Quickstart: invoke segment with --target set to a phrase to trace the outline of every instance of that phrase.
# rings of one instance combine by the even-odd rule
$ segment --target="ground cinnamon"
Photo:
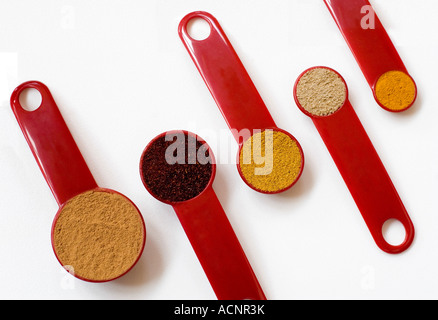
[[[52,234],[53,245],[57,258],[67,269],[77,277],[93,281],[106,281],[114,279],[126,273],[137,261],[143,250],[145,236],[144,223],[136,207],[126,198],[118,193],[94,190],[82,193],[67,202],[62,208],[54,225]]]

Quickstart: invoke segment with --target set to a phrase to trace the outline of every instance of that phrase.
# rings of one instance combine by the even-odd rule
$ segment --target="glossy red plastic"
[[[180,22],[178,32],[181,39],[202,77],[220,110],[226,122],[239,146],[238,155],[243,145],[242,132],[251,132],[268,129],[279,130],[249,75],[216,18],[207,12],[198,11],[187,14]],[[191,37],[186,29],[189,21],[196,18],[204,19],[210,26],[210,34],[206,39],[196,40]],[[285,191],[294,185],[301,175],[304,164],[304,157],[300,144],[291,134],[287,133],[297,144],[301,152],[302,158],[301,172],[293,183],[288,188],[273,192],[266,192],[255,188],[246,181],[241,173],[239,163],[237,166],[241,177],[252,189],[264,193],[277,193]]]
[[[158,200],[172,206],[193,248],[204,271],[216,295],[219,300],[266,300],[264,293],[232,227],[212,187],[216,170],[216,166],[212,150],[208,147],[213,167],[210,181],[204,191],[194,198],[180,202],[174,202],[164,201],[154,195],[145,181],[142,166],[144,155],[154,141],[168,134],[180,132],[196,137],[199,141],[207,145],[199,136],[187,131],[169,131],[159,135],[147,145],[141,157],[140,166],[140,175],[143,183],[148,192]]]
[[[334,113],[328,116],[316,116],[309,113],[300,105],[296,92],[298,83],[302,76],[314,68],[310,68],[302,73],[297,80],[294,87],[294,97],[297,105],[303,113],[310,117],[324,142],[364,219],[378,247],[388,253],[396,254],[404,251],[410,246],[414,238],[414,226],[380,158],[348,99],[348,89],[346,101],[342,107]],[[384,223],[391,219],[396,219],[403,224],[406,234],[404,241],[398,245],[391,245],[385,240],[382,228]],[[348,88],[343,78],[335,70],[325,67],[314,67],[328,69],[338,74]]]
[[[413,105],[416,99],[406,108],[399,110],[392,110],[387,108],[379,102],[376,96],[375,86],[380,76],[389,71],[401,71],[410,76],[392,41],[391,40],[377,15],[368,0],[324,0],[330,12],[360,67],[369,85],[373,92],[374,97],[379,106],[390,112],[398,112],[405,111]],[[365,19],[367,14],[373,15],[373,25],[368,26]]]
[[[41,170],[58,204],[62,205],[68,200],[85,191],[97,188],[97,185],[61,114],[49,90],[44,84],[34,81],[24,83],[15,89],[11,98],[11,102],[12,108],[22,131]],[[20,105],[19,97],[23,90],[33,88],[39,91],[42,98],[42,102],[40,107],[34,111],[30,112],[26,110]]]
[[[26,140],[40,168],[42,173],[60,207],[56,215],[52,227],[52,245],[53,249],[53,230],[58,216],[67,201],[84,192],[92,190],[121,194],[113,190],[99,188],[71,134],[48,88],[43,83],[36,81],[30,81],[22,84],[15,89],[11,97],[11,107]],[[33,111],[27,111],[21,106],[19,98],[23,91],[32,88],[38,90],[42,98],[41,106]],[[136,207],[143,224],[144,236],[146,236],[144,221],[138,209],[132,201],[124,197]],[[73,274],[79,279],[91,282],[104,282],[112,280],[97,281],[83,278]],[[127,273],[136,264],[137,260],[133,266],[119,277]],[[138,258],[140,258],[145,242],[144,237],[143,246]]]

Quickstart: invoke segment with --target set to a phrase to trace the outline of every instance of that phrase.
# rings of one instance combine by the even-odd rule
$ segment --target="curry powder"
[[[243,144],[239,156],[239,165],[242,176],[246,182],[254,188],[263,192],[273,193],[282,191],[289,187],[299,178],[303,164],[303,158],[301,150],[296,141],[283,132],[271,130],[265,130],[255,134]]]

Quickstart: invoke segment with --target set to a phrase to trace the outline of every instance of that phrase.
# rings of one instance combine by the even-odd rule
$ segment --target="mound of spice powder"
[[[316,116],[327,116],[332,114],[344,105],[347,98],[347,91],[345,83],[338,74],[331,70],[326,68],[321,67],[319,68],[314,68],[305,73],[298,82],[296,90],[297,98],[301,106],[308,112]]]
[[[199,141],[196,137],[183,132],[171,133],[172,138],[168,141],[169,137],[166,140],[166,135],[161,136],[150,143],[141,160],[143,180],[150,192],[157,198],[162,201],[169,202],[179,202],[189,200],[197,196],[205,190],[212,177],[213,170],[212,161],[206,144]]]
[[[416,85],[410,76],[401,71],[389,71],[382,75],[377,81],[375,89],[377,99],[382,105],[391,110],[398,111],[408,108],[414,101],[416,97]]]
[[[303,158],[301,150],[296,141],[283,132],[270,130],[265,130],[255,134],[243,144],[239,156],[239,166],[243,177],[249,185],[258,190],[265,192],[279,192],[288,188],[297,180],[302,170],[303,162]]]
[[[60,263],[71,273],[80,278],[93,281],[106,281],[114,279],[126,273],[136,262],[140,256],[144,247],[145,235],[144,224],[140,214],[135,206],[125,197],[117,193],[98,190],[91,190],[78,195],[67,202],[61,209],[54,224],[52,236],[53,248]]]

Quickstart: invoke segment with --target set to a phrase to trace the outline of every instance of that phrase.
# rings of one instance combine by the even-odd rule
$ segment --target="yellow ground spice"
[[[300,147],[290,136],[280,131],[269,130],[266,130],[253,134],[250,139],[244,142],[239,157],[239,166],[244,179],[252,186],[256,189],[265,192],[279,192],[291,186],[299,177],[303,163],[303,159]]]
[[[111,280],[120,276],[130,269],[140,256],[144,245],[145,233],[143,221],[136,207],[122,195],[111,192],[93,190],[82,193],[67,202],[60,211],[53,230],[53,246],[56,254],[61,263],[74,275],[93,281],[104,281]]]
[[[400,71],[390,71],[383,74],[378,80],[375,87],[375,92],[377,100],[384,106],[390,110],[399,111],[403,110],[411,106],[415,99],[416,95],[416,87],[414,82],[411,77],[404,72]]]

